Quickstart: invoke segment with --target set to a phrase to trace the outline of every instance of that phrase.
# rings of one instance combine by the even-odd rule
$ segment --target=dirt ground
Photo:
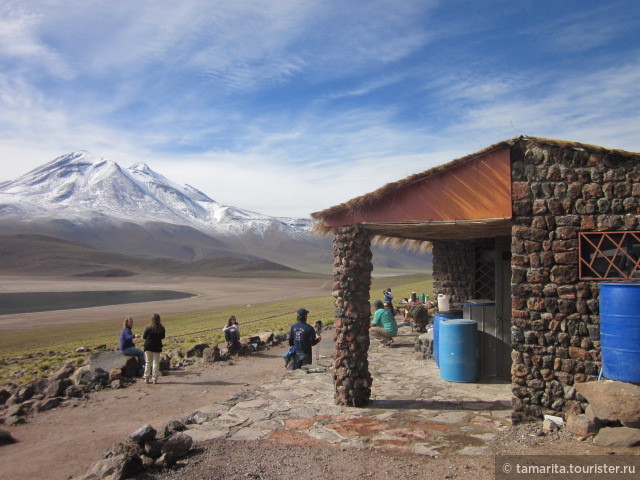
[[[90,394],[90,399],[72,400],[64,407],[30,416],[26,424],[12,427],[2,426],[20,442],[0,447],[0,479],[67,479],[86,473],[91,464],[99,459],[102,450],[125,439],[127,435],[148,422],[160,431],[169,421],[191,413],[204,405],[217,401],[222,401],[241,391],[259,384],[275,375],[281,375],[283,370],[282,354],[285,346],[235,359],[229,364],[196,364],[162,377],[157,385],[150,385],[140,381],[126,388],[114,390],[104,390]]]
[[[164,314],[203,310],[238,305],[254,305],[259,303],[290,299],[315,297],[330,293],[332,286],[328,281],[320,279],[242,278],[227,278],[140,276],[106,279],[83,279],[0,276],[0,293],[23,292],[56,292],[115,290],[172,290],[192,293],[196,296],[187,299],[171,300],[68,310],[10,315],[0,315],[0,333],[19,329],[107,320],[129,316],[147,318],[152,311]]]
[[[195,364],[162,377],[159,385],[148,385],[140,381],[124,389],[96,391],[87,399],[69,401],[65,406],[30,417],[25,425],[0,427],[8,431],[20,442],[0,447],[0,479],[69,479],[84,474],[105,448],[125,439],[128,434],[147,423],[160,430],[169,421],[186,415],[207,404],[223,400],[283,374],[283,346],[250,356],[235,359],[229,364]],[[367,478],[384,480],[437,478],[442,479],[494,479],[494,455],[586,455],[639,454],[630,449],[610,451],[562,434],[538,436],[539,424],[511,428],[493,441],[489,454],[475,456],[445,455],[435,457],[391,451],[365,450],[327,446],[278,445],[268,441],[240,442],[216,440],[203,443],[186,459],[170,470],[151,470],[140,477],[147,479],[262,479],[303,478],[307,480]],[[0,331],[53,323],[59,324],[146,314],[151,310],[185,312],[184,302],[194,302],[188,306],[195,310],[227,305],[253,303],[281,298],[302,298],[330,289],[319,280],[293,280],[203,279],[187,280],[155,277],[143,279],[106,279],[89,282],[92,289],[119,289],[149,287],[190,291],[199,295],[191,299],[76,310],[0,317]],[[88,282],[48,281],[41,279],[24,279],[17,282],[0,276],[0,291],[31,291],[88,289]]]

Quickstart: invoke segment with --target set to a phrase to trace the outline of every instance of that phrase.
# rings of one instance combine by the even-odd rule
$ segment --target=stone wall
[[[605,231],[638,230],[640,221],[640,163],[637,158],[623,156],[525,141],[516,143],[512,150],[512,189],[513,211],[512,244],[512,369],[514,422],[536,419],[547,413],[563,416],[569,413],[582,413],[587,401],[575,392],[574,384],[597,379],[600,369],[599,287],[597,282],[580,281],[578,274],[578,232],[583,231]]]
[[[450,301],[451,307],[461,308],[460,303],[473,297],[474,271],[474,243],[470,241],[433,241],[433,282],[434,302],[439,294],[448,294],[452,296]]]
[[[335,392],[335,402],[340,405],[359,407],[365,405],[370,399],[372,380],[368,367],[369,329],[371,313],[369,301],[372,267],[371,237],[370,233],[357,227],[336,228],[333,245],[334,264],[333,262],[335,309],[334,338],[335,344],[333,373]]]

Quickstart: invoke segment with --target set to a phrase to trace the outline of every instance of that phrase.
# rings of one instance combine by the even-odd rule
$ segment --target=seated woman
[[[142,376],[145,368],[145,355],[143,351],[135,347],[133,340],[135,338],[140,338],[140,334],[133,334],[132,329],[134,323],[132,317],[126,317],[119,338],[119,349],[124,355],[131,356],[136,356],[138,360],[138,376]]]
[[[224,326],[222,330],[225,335],[225,339],[227,342],[228,346],[234,345],[240,341],[239,325],[237,321],[235,316],[230,316],[227,325]]]
[[[385,309],[382,301],[377,300],[374,302],[375,312],[370,327],[369,333],[371,337],[380,341],[382,347],[390,346],[394,342],[393,337],[397,335],[397,324],[394,317],[391,313],[389,309]]]

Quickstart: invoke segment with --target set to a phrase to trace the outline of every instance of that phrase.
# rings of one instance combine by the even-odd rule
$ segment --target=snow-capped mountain
[[[58,158],[30,172],[16,180],[0,187],[0,215],[12,214],[23,216],[49,218],[55,216],[59,218],[85,220],[100,215],[138,223],[161,222],[194,227],[207,233],[218,234],[244,234],[248,232],[260,235],[276,226],[295,234],[306,232],[312,223],[311,219],[278,218],[219,204],[200,191],[188,185],[183,186],[176,184],[140,162],[126,169],[122,168],[115,162],[91,155],[87,152],[75,152]]]
[[[179,185],[155,172],[144,163],[137,163],[128,168],[122,168],[115,162],[81,151],[61,156],[13,181],[0,183],[0,230],[3,234],[20,233],[46,234],[81,242],[100,249],[129,255],[194,260],[225,255],[246,258],[262,258],[296,268],[324,272],[330,269],[331,255],[330,239],[317,237],[310,233],[312,219],[273,217],[218,203],[199,190],[188,185]]]

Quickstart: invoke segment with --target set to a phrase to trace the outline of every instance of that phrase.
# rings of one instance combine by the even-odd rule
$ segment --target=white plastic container
[[[439,294],[437,298],[438,302],[438,311],[441,312],[448,312],[449,310],[449,302],[451,297],[452,296],[443,294]]]

